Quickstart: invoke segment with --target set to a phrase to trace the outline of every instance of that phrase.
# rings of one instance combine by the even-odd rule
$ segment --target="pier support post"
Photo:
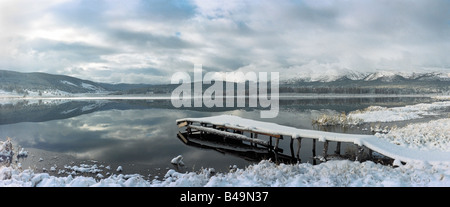
[[[300,155],[299,157],[300,153],[301,145],[302,138],[300,137],[298,138],[297,139],[298,144],[297,149],[297,154],[296,155],[298,159],[300,159]]]
[[[317,156],[316,155],[316,139],[313,139],[313,144],[312,149],[313,157]]]
[[[341,147],[341,142],[337,142],[335,153],[335,154],[340,155]]]
[[[325,141],[324,144],[323,155],[324,159],[326,159],[328,150],[329,141]]]
[[[364,150],[364,148],[363,147],[358,145],[357,148],[356,162],[357,161],[362,161],[362,157]]]
[[[280,138],[282,139],[284,137],[280,136],[282,137],[279,138],[276,137],[276,140],[274,148],[276,152],[278,150],[279,142]]]
[[[293,144],[294,141],[292,137],[290,140],[290,144],[291,156],[293,158],[295,158]]]
[[[313,139],[312,153],[313,159],[314,157],[313,161],[313,165],[316,165],[316,158],[315,160],[316,154],[316,139]]]

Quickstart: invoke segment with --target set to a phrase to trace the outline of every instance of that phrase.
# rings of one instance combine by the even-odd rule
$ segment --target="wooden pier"
[[[278,147],[281,140],[288,136],[286,134],[263,132],[259,130],[256,130],[243,127],[218,124],[213,124],[207,121],[187,120],[177,121],[178,128],[182,128],[185,127],[187,136],[199,135],[200,137],[210,135],[215,135],[223,137],[225,139],[231,139],[249,143],[253,146],[262,146],[269,150],[276,152],[281,152],[284,150]],[[300,153],[302,142],[302,138],[292,138],[291,136],[290,143],[291,158],[295,158],[300,159]],[[323,157],[325,160],[328,156],[328,149],[329,141],[324,141]],[[339,156],[340,152],[341,142],[338,142],[335,152],[335,156]],[[184,143],[188,143],[187,139],[180,131],[178,136]],[[313,139],[313,156],[316,156],[316,139]],[[296,153],[295,154],[294,145],[295,139],[297,143]],[[359,160],[362,156],[356,156]],[[264,137],[269,140],[260,139]],[[260,151],[262,149],[256,148]]]
[[[280,140],[289,139],[290,143],[291,157],[299,157],[303,139],[313,139],[313,153],[315,155],[316,141],[323,142],[322,158],[326,160],[328,156],[329,146],[330,142],[337,142],[334,153],[339,156],[341,152],[341,143],[348,143],[355,144],[357,149],[355,157],[357,161],[362,161],[365,150],[370,158],[375,152],[389,158],[396,159],[403,162],[416,161],[439,162],[450,162],[450,152],[434,151],[426,151],[409,148],[397,145],[372,135],[347,134],[301,129],[280,125],[274,123],[252,120],[230,115],[222,115],[218,116],[199,118],[190,118],[180,119],[175,121],[179,128],[185,127],[188,135],[195,134],[199,136],[213,134],[228,139],[236,140],[249,143],[253,146],[262,146],[275,152],[282,151],[279,147]],[[294,148],[294,142],[297,142],[296,151]]]

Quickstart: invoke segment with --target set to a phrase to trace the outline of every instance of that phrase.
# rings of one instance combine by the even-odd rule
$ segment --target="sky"
[[[195,64],[202,64],[204,72],[279,72],[281,79],[301,75],[329,75],[355,71],[360,73],[379,71],[443,71],[450,74],[450,0],[320,0],[239,0],[214,1],[210,0],[109,0],[0,0],[0,69],[24,72],[42,72],[66,75],[100,82],[115,83],[169,83],[173,74],[180,71],[193,72]]]

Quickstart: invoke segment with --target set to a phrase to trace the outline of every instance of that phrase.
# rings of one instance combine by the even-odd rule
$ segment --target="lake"
[[[235,165],[240,168],[259,161],[252,153],[235,153],[225,150],[186,145],[176,137],[179,130],[174,120],[183,118],[213,116],[223,114],[229,114],[251,119],[277,123],[283,125],[306,129],[312,129],[351,133],[372,133],[357,127],[344,129],[340,127],[318,128],[312,124],[312,120],[320,115],[331,111],[346,112],[365,108],[372,105],[385,106],[389,107],[431,102],[431,98],[421,97],[392,97],[388,98],[376,97],[363,97],[357,98],[341,97],[326,98],[312,97],[302,98],[281,98],[279,115],[275,118],[269,119],[261,119],[259,109],[245,108],[174,108],[169,100],[16,100],[9,103],[4,101],[0,106],[0,137],[2,141],[11,136],[16,151],[22,146],[28,153],[28,157],[13,160],[17,163],[21,163],[22,168],[32,168],[38,172],[45,171],[56,174],[59,170],[51,171],[52,167],[56,169],[65,169],[64,165],[71,166],[85,164],[102,166],[103,173],[116,173],[117,166],[122,166],[124,174],[138,173],[151,179],[163,176],[168,169],[175,169],[181,171],[194,171],[204,168],[212,168],[220,172],[227,172],[231,166]],[[311,148],[312,140],[305,140],[302,145],[301,161],[313,163]],[[182,155],[185,165],[181,167],[172,165],[170,161],[178,155]],[[289,148],[289,139],[281,140],[281,146],[284,150],[283,154],[290,155]],[[321,143],[318,142],[317,147],[321,153]],[[335,145],[330,144],[331,150]]]

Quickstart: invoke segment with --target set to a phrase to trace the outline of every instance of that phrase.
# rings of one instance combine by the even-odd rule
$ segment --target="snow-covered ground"
[[[323,115],[314,120],[316,124],[317,123],[323,125],[356,125],[364,123],[379,122],[386,122],[405,121],[409,120],[418,119],[431,116],[441,115],[443,111],[448,111],[450,108],[450,101],[439,101],[441,102],[427,103],[423,103],[414,105],[410,105],[401,107],[392,107],[392,108],[377,106],[371,106],[365,109],[353,111],[347,114],[341,114],[336,112],[330,115],[326,114]]]
[[[374,163],[370,161],[360,163],[346,160],[330,161],[317,165],[312,165],[308,163],[296,164],[278,164],[265,160],[257,164],[251,165],[244,169],[235,169],[227,173],[217,173],[212,169],[204,169],[199,172],[180,173],[173,170],[168,170],[163,180],[146,180],[140,175],[135,174],[131,175],[115,174],[105,178],[67,175],[62,177],[51,176],[47,173],[35,173],[31,170],[22,170],[11,167],[0,167],[0,186],[33,186],[42,187],[47,186],[70,187],[86,186],[95,187],[189,187],[207,187],[222,186],[226,187],[289,186],[409,186],[450,186],[450,170],[449,163],[445,163],[432,165],[427,163],[408,163],[395,168]]]
[[[450,152],[450,118],[445,118],[443,119],[434,120],[426,123],[418,123],[410,124],[404,127],[400,128],[394,128],[390,130],[387,134],[378,133],[374,136],[376,136],[382,139],[385,139],[394,144],[411,148],[422,150],[434,150],[445,151]]]
[[[407,106],[401,107],[396,107],[390,108],[377,106],[373,106],[369,107],[364,110],[360,111],[360,110],[349,113],[348,117],[354,121],[371,122],[385,122],[402,121],[415,119],[422,118],[427,116],[438,115],[440,111],[450,108],[450,101],[445,101],[443,102],[425,103]]]

